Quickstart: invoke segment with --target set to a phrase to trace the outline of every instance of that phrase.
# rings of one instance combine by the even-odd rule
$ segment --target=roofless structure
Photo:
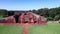
[[[19,11],[11,12],[9,10],[8,15],[9,16],[5,18],[7,19],[1,20],[0,19],[0,23],[17,23],[24,24],[26,23],[33,24],[31,23],[36,24],[40,24],[47,23],[46,18],[40,16],[34,13],[26,11],[27,12],[23,11]]]

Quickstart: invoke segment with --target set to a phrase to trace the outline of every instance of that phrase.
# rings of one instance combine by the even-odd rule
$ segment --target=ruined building
[[[18,12],[13,12],[12,14],[8,13],[8,18],[7,16],[4,20],[0,20],[0,23],[21,23],[19,24],[24,23],[26,23],[33,24],[31,23],[35,24],[39,24],[46,23],[47,22],[46,18],[45,18],[34,13],[30,12],[26,11],[28,12],[22,11],[23,12],[16,11]]]

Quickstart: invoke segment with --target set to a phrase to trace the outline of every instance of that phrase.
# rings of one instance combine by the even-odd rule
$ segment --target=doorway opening
[[[18,23],[19,16],[17,15],[14,16],[16,23]]]
[[[14,17],[17,24],[19,20],[20,15],[21,17],[21,12],[19,15],[14,15]]]

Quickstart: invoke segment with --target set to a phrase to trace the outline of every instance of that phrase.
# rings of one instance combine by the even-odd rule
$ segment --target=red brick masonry
[[[31,24],[29,23],[34,24],[38,24],[47,23],[47,20],[44,18],[31,12],[28,13],[24,14],[26,13],[22,13],[22,15],[18,17],[18,23],[22,24],[23,23],[27,23]],[[0,20],[0,23],[16,23],[14,16],[10,16],[5,19],[3,20]]]

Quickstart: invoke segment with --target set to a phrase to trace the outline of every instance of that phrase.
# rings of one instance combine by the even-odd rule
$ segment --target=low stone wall
[[[59,21],[49,21],[46,23],[59,23]]]

